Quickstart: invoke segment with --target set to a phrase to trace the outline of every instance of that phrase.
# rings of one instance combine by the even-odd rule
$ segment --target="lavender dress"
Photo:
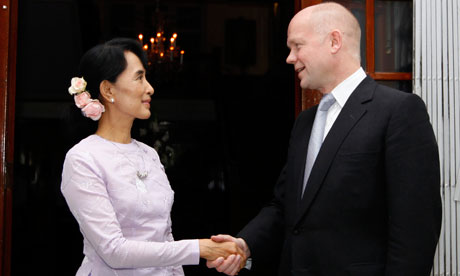
[[[91,135],[70,149],[65,158],[62,176],[61,190],[72,213],[78,222],[84,241],[84,259],[76,275],[106,276],[113,275],[126,276],[155,275],[184,275],[181,265],[199,264],[199,247],[198,240],[188,240],[174,241],[171,231],[171,222],[170,213],[173,202],[174,195],[158,155],[154,149],[133,139],[130,144],[113,143],[96,135]],[[145,171],[149,174],[141,181],[136,174],[137,170]]]

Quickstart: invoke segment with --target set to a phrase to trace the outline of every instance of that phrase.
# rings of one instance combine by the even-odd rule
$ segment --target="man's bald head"
[[[317,33],[324,36],[334,30],[339,30],[342,32],[344,39],[344,45],[353,57],[355,57],[359,62],[360,58],[360,48],[361,28],[355,16],[345,7],[335,2],[326,2],[306,8],[297,13],[293,19],[303,21]]]

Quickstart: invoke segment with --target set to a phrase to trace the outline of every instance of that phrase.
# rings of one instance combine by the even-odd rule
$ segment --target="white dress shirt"
[[[323,141],[334,123],[343,107],[348,99],[352,93],[361,82],[366,78],[366,74],[361,66],[356,72],[351,75],[334,88],[331,92],[336,100],[334,104],[330,107],[328,111],[325,125]]]

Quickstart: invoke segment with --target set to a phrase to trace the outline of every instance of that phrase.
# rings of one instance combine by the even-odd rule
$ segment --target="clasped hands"
[[[215,236],[212,236],[211,239],[203,239],[199,240],[200,248],[200,257],[207,259],[207,268],[215,268],[217,271],[222,272],[228,275],[237,275],[240,270],[245,266],[247,258],[250,256],[250,251],[245,241],[240,238],[235,238],[229,235],[219,235]]]

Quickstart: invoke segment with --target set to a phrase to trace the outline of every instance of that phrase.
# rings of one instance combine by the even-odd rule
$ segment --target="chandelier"
[[[156,30],[156,34],[154,31],[150,36],[145,36],[141,32],[138,36],[138,38],[148,58],[148,70],[153,73],[158,77],[166,77],[169,79],[176,73],[182,70],[185,51],[180,48],[177,44],[178,35],[176,32],[172,33],[170,37],[166,36],[165,29],[167,21],[166,22],[166,17],[160,10],[160,0],[156,0],[156,8],[154,14],[151,18],[153,25],[153,30]]]
[[[181,67],[183,64],[183,62],[185,51],[180,49],[176,44],[178,35],[174,32],[167,41],[163,31],[158,31],[155,36],[150,37],[149,43],[144,43],[144,34],[139,34],[138,38],[143,48],[147,55],[149,67],[156,66],[159,64],[169,64],[174,67]]]

